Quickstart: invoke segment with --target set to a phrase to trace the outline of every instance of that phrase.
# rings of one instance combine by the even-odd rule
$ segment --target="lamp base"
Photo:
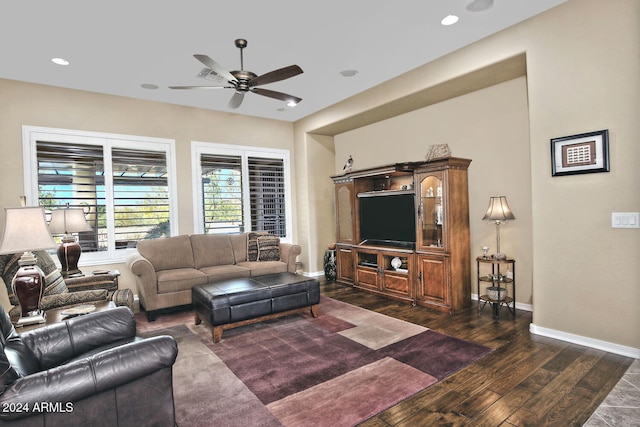
[[[507,258],[506,254],[502,253],[497,253],[491,256],[497,260],[503,260]]]
[[[67,278],[82,277],[84,276],[84,274],[81,270],[77,269],[73,270],[67,270],[69,271],[61,270],[60,272],[63,278]]]
[[[13,279],[12,284],[13,291],[17,298],[21,308],[21,317],[26,318],[36,316],[41,313],[40,306],[40,301],[42,297],[44,288],[44,277],[41,269],[36,265],[25,265],[20,261],[21,266],[16,273]]]
[[[82,274],[77,265],[81,255],[82,251],[81,247],[74,237],[70,236],[71,237],[65,237],[58,249],[57,253],[61,266],[61,273],[63,277],[71,277],[75,275],[80,276]]]
[[[25,326],[29,325],[45,323],[46,321],[46,313],[44,312],[40,312],[40,313],[25,317],[21,317],[15,324],[14,326],[17,327]]]

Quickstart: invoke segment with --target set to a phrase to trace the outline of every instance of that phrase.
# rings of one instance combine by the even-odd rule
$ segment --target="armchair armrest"
[[[0,397],[0,407],[11,407],[32,408],[37,404],[45,402],[57,403],[63,406],[98,394],[105,391],[136,380],[165,368],[171,368],[175,361],[178,349],[175,340],[169,336],[159,336],[113,348],[86,358],[20,378],[7,387]],[[31,416],[32,412],[10,412],[0,411],[0,419],[11,420]]]
[[[21,337],[26,346],[30,348],[40,363],[41,369],[47,369],[65,362],[77,356],[88,352],[94,349],[119,341],[135,338],[136,327],[134,314],[127,307],[119,307],[103,311],[69,319],[63,322],[24,332]]]
[[[287,271],[290,272],[295,273],[296,269],[295,263],[296,265],[297,256],[301,254],[301,246],[296,244],[286,243],[280,243],[280,253],[281,261],[287,264]]]

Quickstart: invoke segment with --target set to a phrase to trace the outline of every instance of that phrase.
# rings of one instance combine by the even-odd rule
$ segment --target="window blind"
[[[135,242],[142,239],[168,236],[170,213],[168,180],[166,156],[164,152],[156,152],[113,148],[112,154],[113,192],[116,248],[121,248],[135,246]]]
[[[242,156],[206,154],[202,154],[200,159],[202,172],[201,176],[202,184],[204,229],[206,233],[242,232],[245,230],[243,210]]]
[[[38,192],[39,204],[44,207],[48,215],[55,209],[64,208],[67,204],[74,208],[83,208],[85,216],[93,231],[80,233],[78,237],[83,251],[95,251],[106,250],[106,235],[99,233],[106,225],[105,202],[103,148],[99,146],[76,144],[72,145],[53,142],[37,141]]]
[[[273,159],[253,157],[248,157],[249,194],[251,210],[251,229],[266,231],[272,234],[282,237],[286,235],[285,189],[284,176],[284,163],[282,159]]]
[[[84,208],[86,219],[94,231],[79,233],[79,241],[84,251],[106,251],[109,246],[109,229],[114,230],[111,237],[116,249],[135,247],[138,240],[169,235],[169,225],[170,213],[166,152],[115,148],[111,149],[101,145],[87,145],[37,141],[36,146],[38,170],[38,182],[39,202],[48,212],[66,206]],[[111,183],[105,180],[105,171],[111,169],[112,175]],[[112,195],[113,203],[108,206],[106,194]],[[113,224],[108,225],[108,211],[112,213]],[[105,157],[111,159],[110,168],[105,168]],[[105,150],[109,150],[110,156],[105,156]]]

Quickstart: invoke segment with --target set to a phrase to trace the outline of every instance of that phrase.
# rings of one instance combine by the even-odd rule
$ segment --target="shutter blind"
[[[169,235],[170,208],[166,154],[162,152],[158,152],[113,148],[112,153],[113,187],[115,230],[116,249],[130,247],[135,247],[137,241],[143,239],[156,238]]]
[[[37,141],[37,151],[39,203],[48,211],[64,207],[68,203],[70,207],[84,208],[85,216],[93,231],[78,234],[83,251],[106,251],[108,247],[108,238],[106,194],[108,190],[113,194],[114,206],[114,237],[116,249],[134,247],[138,240],[168,235],[170,212],[166,154],[161,152],[125,149],[112,149],[111,153],[113,177],[113,188],[107,190],[105,186],[105,166],[102,146],[45,142]]]
[[[242,157],[234,156],[207,154],[202,154],[200,159],[202,172],[201,176],[203,195],[203,207],[204,229],[205,233],[216,233],[243,232],[245,228],[243,217],[242,186]]]
[[[284,163],[282,159],[272,159],[249,157],[248,162],[250,203],[251,207],[251,230],[267,231],[283,238],[286,234],[285,196],[284,175]]]
[[[84,252],[107,250],[105,202],[103,150],[101,146],[56,143],[54,142],[36,141],[38,179],[38,194],[39,204],[45,208],[48,213],[56,209],[65,207],[67,203],[74,208],[82,208],[85,213],[85,217],[94,231],[79,233],[79,242]]]

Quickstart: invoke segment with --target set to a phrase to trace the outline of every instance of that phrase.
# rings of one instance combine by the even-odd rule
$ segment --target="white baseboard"
[[[529,304],[526,304],[520,303],[516,301],[516,306],[515,304],[516,309],[526,311],[533,312],[533,306]],[[477,301],[478,299],[478,295],[476,294],[471,294],[471,299]]]
[[[532,323],[530,325],[530,332],[534,334],[569,342],[580,345],[597,349],[616,354],[637,359],[640,359],[640,349],[621,345],[604,341],[565,332],[542,327],[536,325]]]

